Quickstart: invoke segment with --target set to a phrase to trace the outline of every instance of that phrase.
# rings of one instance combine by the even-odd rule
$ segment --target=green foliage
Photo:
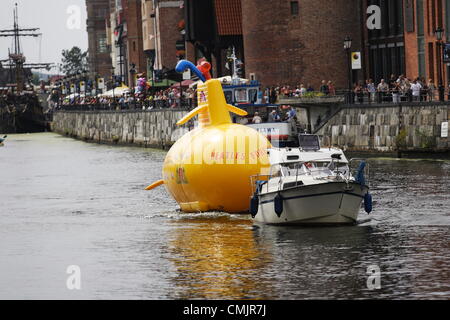
[[[39,86],[40,80],[39,74],[35,73],[33,73],[32,78],[32,80],[31,80],[33,84],[37,86],[38,84]]]
[[[87,58],[88,52],[83,52],[80,48],[75,46],[71,50],[62,50],[62,64],[61,68],[64,73],[69,76],[77,74],[82,72],[87,69]]]
[[[436,140],[433,136],[429,136],[426,132],[421,131],[418,129],[416,129],[416,135],[418,136],[420,143],[420,148],[429,149],[436,147]]]
[[[301,97],[304,98],[318,98],[326,96],[324,93],[318,92],[307,92]]]
[[[395,142],[398,150],[405,149],[407,145],[407,138],[408,134],[406,129],[402,129],[396,137]]]

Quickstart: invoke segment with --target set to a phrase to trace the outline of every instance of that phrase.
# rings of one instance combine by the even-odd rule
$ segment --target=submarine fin
[[[176,125],[182,125],[189,121],[189,120],[197,115],[202,112],[207,110],[208,106],[206,105],[202,106],[200,106],[191,111],[191,112],[184,117],[176,123],[178,124]]]
[[[164,184],[164,180],[161,180],[157,181],[145,188],[146,191],[151,190],[155,188]]]
[[[244,110],[228,104],[226,106],[229,111],[236,114],[240,116],[245,116],[249,114]]]

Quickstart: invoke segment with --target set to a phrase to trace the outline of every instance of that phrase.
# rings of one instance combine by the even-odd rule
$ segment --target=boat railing
[[[296,165],[292,168],[282,168],[280,173],[276,175],[272,173],[264,175],[261,174],[252,176],[250,178],[253,193],[257,192],[259,195],[265,185],[269,193],[269,180],[273,178],[278,178],[278,191],[284,190],[283,184],[284,185],[282,177],[295,177],[295,186],[299,185],[299,178],[307,175],[311,176],[315,180],[321,180],[332,177],[340,177],[344,180],[349,181],[353,176],[349,167],[344,173],[339,166],[340,163],[350,165],[346,162],[341,162],[337,159],[327,159],[322,158],[318,159],[312,159],[291,163],[284,163],[285,165],[294,164]],[[333,170],[329,166],[319,167],[310,166],[307,164],[318,163],[325,163],[329,161],[333,166]],[[279,166],[283,166],[282,162]],[[307,171],[303,170],[304,167]]]
[[[264,175],[258,174],[260,175],[254,175],[250,177],[250,180],[252,189],[252,193],[260,193],[263,186],[266,185],[268,190],[268,182],[272,176],[273,175]]]

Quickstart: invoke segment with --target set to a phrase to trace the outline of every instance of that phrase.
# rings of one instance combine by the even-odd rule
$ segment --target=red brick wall
[[[332,80],[338,88],[347,88],[347,61],[346,54],[343,48],[343,40],[348,34],[353,40],[353,51],[361,51],[361,28],[359,0],[342,0],[298,1],[299,7],[299,16],[292,16],[290,6],[291,0],[244,0],[242,4],[246,74],[255,73],[257,78],[265,85],[289,84],[294,85],[312,83],[318,90],[321,80]]]
[[[139,0],[128,0],[123,2],[124,10],[124,14],[125,20],[127,24],[127,59],[128,65],[124,66],[127,71],[132,62],[136,65],[136,69],[138,73],[142,72],[146,72],[146,61],[143,49],[142,26],[141,5]],[[128,77],[129,81],[130,86],[131,84],[131,77],[130,73]]]
[[[436,43],[437,39],[434,33],[435,25],[433,25],[432,12],[432,2],[435,2],[437,14],[437,7],[438,0],[431,0],[427,1],[423,0],[424,10],[424,31],[425,53],[425,61],[426,81],[431,77],[437,86],[438,84],[438,59],[442,59],[442,54],[437,55]],[[418,50],[417,27],[417,8],[415,5],[414,9],[415,25],[414,32],[405,32],[405,50],[406,76],[409,78],[415,78],[419,75],[418,64]],[[440,20],[436,17],[436,26],[438,26],[439,20],[442,24],[445,19],[445,6],[443,2],[442,19]],[[446,69],[445,65],[442,65],[442,77],[445,85],[447,82]],[[431,57],[429,49],[430,43],[433,48],[433,53]]]
[[[105,14],[109,12],[109,0],[86,0],[87,14],[88,47],[89,57],[90,73],[105,77],[109,77],[111,73],[111,66],[112,64],[109,52],[104,53],[100,53],[98,49],[99,35],[102,34],[106,34],[106,27],[105,20],[107,16],[103,18],[98,16],[96,10],[105,10]]]
[[[158,28],[160,40],[161,48],[161,61],[162,65],[170,69],[174,68],[178,60],[176,54],[176,41],[182,39],[182,36],[179,31],[177,25],[180,20],[184,19],[184,10],[179,7],[174,7],[164,8],[164,7],[159,9],[159,28]]]

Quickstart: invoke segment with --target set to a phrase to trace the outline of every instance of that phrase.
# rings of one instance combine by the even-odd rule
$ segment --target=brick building
[[[411,78],[421,76],[434,81],[438,84],[439,67],[442,72],[442,78],[444,83],[448,84],[448,67],[442,63],[443,53],[438,44],[435,31],[440,27],[450,32],[450,1],[442,0],[404,0],[405,14],[405,53],[406,75]],[[447,38],[444,32],[443,42]]]
[[[435,31],[440,27],[445,30],[443,40],[444,44],[450,31],[450,0],[365,0],[365,6],[376,5],[381,8],[381,30],[364,31],[366,48],[365,71],[368,77],[378,81],[382,78],[388,78],[393,73],[396,77],[403,73],[409,78],[423,77],[427,80],[432,79],[437,86],[439,82],[439,70],[441,70],[443,84],[447,86],[449,82],[449,67],[442,62],[443,54],[442,49],[438,46]]]
[[[322,0],[318,5],[311,5],[311,1],[302,1],[280,0],[275,1],[245,0],[242,4],[242,14],[244,18],[242,22],[244,42],[246,73],[247,77],[253,75],[265,85],[289,84],[294,85],[311,83],[317,90],[321,80],[332,80],[338,88],[346,88],[348,81],[348,57],[344,49],[344,38],[349,35],[353,40],[352,51],[361,51],[361,0]],[[355,79],[362,76],[355,72]]]
[[[144,53],[142,33],[141,0],[110,0],[110,16],[109,14],[110,36],[109,43],[111,47],[110,53],[113,62],[114,72],[116,76],[121,77],[123,82],[130,86],[135,86],[135,75],[146,71],[146,61]]]
[[[107,31],[106,22],[109,11],[109,0],[86,0],[87,14],[88,51],[88,56],[89,70],[92,76],[109,77],[111,74],[111,58],[109,53],[109,49],[107,45]]]
[[[377,83],[382,79],[389,79],[392,73],[397,76],[406,72],[405,51],[404,17],[403,8],[403,0],[364,0],[363,21],[363,32],[365,48],[364,53],[364,79],[371,78]],[[381,9],[381,29],[368,30],[365,26],[367,6],[376,5]]]
[[[212,63],[212,73],[214,77],[230,74],[230,70],[225,68],[227,60],[227,53],[231,47],[235,48],[237,57],[243,61],[244,55],[244,47],[242,29],[242,19],[241,0],[184,0],[186,27],[187,55],[188,59],[195,61],[203,56]]]
[[[438,47],[435,31],[439,26],[445,29],[443,43],[450,28],[450,0],[322,0],[319,5],[311,5],[311,1],[301,0],[183,0],[86,0],[88,8],[88,26],[91,70],[103,74],[108,74],[112,60],[116,75],[121,74],[126,83],[133,78],[129,68],[133,63],[137,72],[147,71],[150,79],[153,70],[173,69],[180,57],[194,61],[203,56],[213,63],[213,76],[221,76],[231,73],[225,68],[227,52],[230,47],[235,47],[238,58],[244,61],[246,78],[255,78],[267,86],[285,84],[295,85],[311,83],[318,90],[321,80],[332,80],[337,88],[346,88],[348,83],[348,56],[343,47],[344,38],[349,35],[352,39],[352,51],[362,51],[362,70],[353,71],[352,78],[354,82],[370,78],[377,82],[382,78],[404,74],[411,79],[419,76],[433,79],[437,85],[439,70],[441,70],[445,86],[449,83],[450,69],[442,60],[442,52]],[[381,10],[381,29],[368,30],[366,23],[369,16],[367,7],[376,4]],[[105,31],[103,10],[109,6],[111,10]],[[112,52],[109,61],[105,50]]]

